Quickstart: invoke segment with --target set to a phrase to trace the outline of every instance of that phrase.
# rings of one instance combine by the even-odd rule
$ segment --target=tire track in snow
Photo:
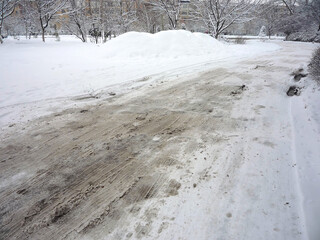
[[[306,222],[306,218],[304,209],[303,204],[304,206],[304,200],[302,188],[301,183],[301,179],[299,174],[298,169],[299,164],[297,160],[297,149],[299,148],[296,141],[296,137],[295,128],[296,130],[295,122],[293,118],[293,114],[292,109],[293,109],[292,102],[292,97],[289,101],[289,114],[291,133],[291,138],[292,138],[291,142],[291,146],[292,164],[294,166],[295,178],[295,182],[296,190],[298,194],[299,201],[299,210],[300,214],[299,215],[301,219],[302,223],[302,227],[304,234],[302,235],[306,236],[306,239],[309,239],[308,234]]]

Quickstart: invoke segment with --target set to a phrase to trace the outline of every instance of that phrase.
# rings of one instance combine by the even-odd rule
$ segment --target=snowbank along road
[[[222,62],[210,70],[168,80],[164,77],[146,84],[131,92],[113,97],[84,108],[69,109],[23,124],[1,130],[0,159],[0,239],[253,239],[316,239],[317,231],[308,225],[308,217],[304,213],[304,202],[295,152],[296,148],[292,136],[293,131],[290,100],[285,93],[291,82],[290,72],[307,63],[315,46],[311,44],[303,44],[279,42],[282,48],[276,52],[266,53],[258,59],[252,58]]]

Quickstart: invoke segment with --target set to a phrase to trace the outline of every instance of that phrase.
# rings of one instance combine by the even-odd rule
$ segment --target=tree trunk
[[[86,36],[82,30],[81,32],[82,40],[83,42],[87,42],[87,40]]]
[[[87,42],[87,38],[82,28],[82,27],[79,22],[76,21],[76,24],[80,33],[82,42]]]
[[[175,30],[176,27],[175,24],[174,20],[169,16],[168,15],[170,25],[172,29],[170,30]]]
[[[105,43],[106,39],[105,38],[105,32],[103,28],[104,27],[102,24],[101,37],[101,42]]]
[[[152,27],[152,33],[151,31],[152,34],[156,33],[156,27],[154,23]]]
[[[3,42],[2,35],[2,21],[1,19],[0,26],[0,44],[4,43]]]
[[[45,42],[45,29],[42,28],[42,41]]]
[[[40,20],[40,24],[42,32],[42,41],[45,42],[45,27],[42,19],[40,15],[40,19],[38,20]]]
[[[270,40],[271,38],[272,32],[269,28],[268,32],[268,36]]]

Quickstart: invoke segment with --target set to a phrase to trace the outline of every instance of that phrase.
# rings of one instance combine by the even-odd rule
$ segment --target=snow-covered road
[[[0,235],[5,238],[58,239],[241,239],[286,239],[290,240],[301,239],[318,240],[320,235],[316,220],[319,216],[319,192],[316,187],[320,184],[319,147],[319,90],[308,77],[299,83],[294,83],[290,75],[296,68],[305,68],[316,45],[301,43],[279,42],[280,50],[241,59],[226,60],[203,66],[197,65],[187,73],[176,70],[163,74],[125,93],[90,103],[81,108],[75,107],[43,117],[26,124],[20,124],[2,129],[0,149],[1,157],[0,174],[1,178],[0,193],[1,206]],[[301,96],[289,98],[285,92],[292,83],[304,86]]]

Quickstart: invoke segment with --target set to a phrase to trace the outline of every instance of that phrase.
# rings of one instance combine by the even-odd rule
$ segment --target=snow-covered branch
[[[4,43],[3,42],[2,37],[2,29],[4,21],[7,18],[11,15],[12,15],[15,9],[16,5],[19,1],[20,0],[0,0],[0,44]]]
[[[236,23],[249,21],[251,18],[250,14],[257,6],[258,2],[254,2],[249,0],[239,0],[241,1],[233,0],[197,0],[196,4],[200,19],[203,21],[208,28],[208,29],[216,39],[224,31],[232,25]]]

